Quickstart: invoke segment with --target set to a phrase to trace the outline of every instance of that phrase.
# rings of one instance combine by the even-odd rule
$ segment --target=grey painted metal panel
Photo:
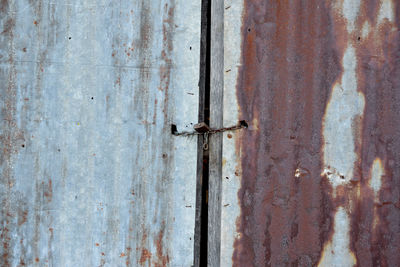
[[[234,252],[234,243],[238,235],[236,227],[236,222],[240,215],[240,207],[237,194],[240,189],[241,180],[240,169],[240,152],[236,148],[236,141],[242,133],[242,131],[234,131],[223,133],[223,166],[222,170],[221,217],[221,266],[232,266],[232,256]],[[240,118],[237,98],[236,93],[236,89],[241,58],[241,46],[242,38],[241,31],[242,23],[243,1],[225,0],[224,3],[225,7],[224,18],[224,66],[223,121],[224,125],[233,125],[237,123]],[[252,130],[251,126],[245,131]]]
[[[198,84],[200,29],[200,1],[169,0],[101,1],[47,1],[5,0],[0,2],[0,118],[1,226],[0,266],[135,266],[191,266],[193,262],[197,139],[192,137],[171,137],[169,124],[176,123],[180,131],[198,121]]]

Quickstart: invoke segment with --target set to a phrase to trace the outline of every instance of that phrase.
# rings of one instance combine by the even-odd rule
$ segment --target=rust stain
[[[175,1],[169,1],[169,3],[165,3],[163,10],[162,40],[161,63],[159,69],[159,75],[160,83],[158,88],[163,94],[163,98],[162,102],[157,99],[154,100],[154,114],[153,121],[155,121],[157,115],[156,112],[157,103],[161,102],[164,119],[164,132],[169,132],[169,89],[172,79],[172,60],[171,56],[174,51],[173,41],[176,27],[175,22]],[[158,234],[154,239],[154,243],[156,248],[156,253],[152,255],[152,263],[154,267],[163,266],[167,266],[169,263],[169,256],[168,251],[164,246],[165,239],[169,239],[165,232],[165,221],[161,221],[161,228]],[[169,169],[169,165],[172,160],[167,153],[170,149],[166,142],[163,142],[162,151],[163,163],[165,166],[165,170]],[[165,210],[161,210],[160,212],[156,211],[155,216],[155,221],[165,217]],[[157,187],[161,190],[167,192],[165,181],[161,180],[157,183]]]
[[[48,262],[53,263],[53,254],[54,246],[53,248],[54,234],[54,229],[51,227],[48,228],[49,232],[49,235],[47,247],[47,256],[46,263]]]
[[[3,23],[3,29],[1,33],[6,38],[8,46],[4,47],[4,51],[8,51],[8,59],[9,67],[8,71],[2,72],[1,78],[4,82],[4,86],[2,90],[2,98],[1,100],[2,108],[0,112],[1,118],[0,127],[2,130],[0,136],[0,160],[1,174],[0,178],[1,188],[0,231],[1,244],[0,249],[0,265],[5,267],[10,266],[14,256],[12,252],[13,247],[12,238],[12,233],[19,223],[24,221],[24,212],[17,209],[17,222],[16,224],[14,210],[16,204],[11,201],[11,197],[14,193],[13,189],[14,183],[12,164],[13,164],[13,155],[17,154],[25,140],[23,131],[18,127],[16,119],[17,85],[17,72],[14,59],[15,55],[14,30],[15,24],[15,19],[9,11],[9,5],[8,1],[0,1],[0,16]]]
[[[136,54],[140,63],[140,71],[139,76],[138,85],[141,91],[141,94],[135,94],[133,104],[135,106],[140,106],[141,108],[136,110],[137,118],[141,120],[147,119],[144,114],[149,114],[148,109],[149,104],[148,99],[149,95],[149,84],[152,77],[152,72],[148,70],[152,68],[152,64],[151,60],[153,51],[150,49],[153,41],[153,22],[150,16],[149,10],[150,6],[149,2],[145,0],[141,0],[140,23],[140,37],[137,41],[137,45]],[[135,25],[138,22],[134,22]]]
[[[141,252],[140,260],[139,261],[140,265],[144,265],[145,262],[150,261],[152,254],[147,249],[143,248]]]
[[[156,239],[155,240],[157,254],[156,252],[157,259],[154,262],[154,266],[157,267],[164,267],[168,265],[169,261],[169,256],[167,252],[164,252],[163,243],[164,234],[165,230],[165,222],[163,222],[160,230]]]
[[[7,12],[8,8],[9,8],[9,4],[8,0],[1,0],[0,3],[0,13],[5,14],[3,13]]]
[[[20,226],[27,222],[28,210],[26,209],[24,210],[18,209],[18,226]]]
[[[49,179],[47,184],[46,185],[43,181],[42,184],[44,188],[44,190],[43,194],[47,201],[47,202],[51,202],[53,194],[52,184],[52,180],[50,179]]]
[[[15,25],[15,19],[12,17],[11,17],[7,19],[4,24],[2,34],[7,34],[12,35],[12,31]]]
[[[127,247],[126,250],[127,251],[126,254],[126,262],[125,260],[126,266],[131,266],[130,259],[131,251],[132,251],[131,247]]]
[[[154,125],[156,124],[157,112],[157,107],[158,101],[156,98],[154,101],[154,108],[153,113],[152,124]]]
[[[115,86],[116,85],[120,86],[121,83],[120,76],[118,76],[115,82]]]
[[[142,224],[142,237],[140,247],[137,247],[136,250],[141,251],[140,259],[139,260],[139,264],[142,266],[144,266],[147,261],[150,267],[151,263],[151,252],[146,248],[147,240],[147,231],[144,224],[143,226]]]
[[[159,90],[164,91],[166,96],[167,96],[170,83],[171,69],[172,65],[172,61],[170,55],[173,49],[172,36],[174,29],[174,5],[168,6],[168,2],[164,6],[164,11],[167,15],[167,18],[163,20],[163,49],[161,53],[161,58],[163,62],[160,67],[160,83]],[[167,100],[167,97],[164,98]]]
[[[357,1],[244,1],[242,36],[242,65],[239,71],[237,94],[241,119],[252,122],[248,131],[241,133],[237,141],[237,150],[241,152],[241,188],[238,194],[241,207],[241,214],[237,222],[238,237],[234,245],[233,266],[246,266],[250,264],[257,266],[312,266],[328,264],[337,259],[339,254],[348,257],[348,264],[360,266],[396,266],[400,264],[398,252],[400,248],[399,214],[400,182],[400,84],[400,37],[399,28],[400,4],[395,1],[385,0],[361,1],[359,7],[355,6]],[[334,106],[342,102],[349,115],[337,124],[339,128],[347,119],[350,139],[340,136],[336,139],[345,142],[351,141],[349,146],[344,148],[346,155],[354,152],[353,161],[342,163],[348,165],[326,164],[326,158],[340,158],[325,132],[336,133],[328,127],[330,120],[340,115]],[[360,102],[345,102],[350,92]],[[340,238],[344,242],[342,247],[334,247]],[[343,129],[337,128],[337,134],[342,133]]]
[[[47,257],[41,260],[44,262],[48,261],[52,262],[53,231],[50,231],[42,237],[42,232],[40,229],[42,225],[50,228],[53,220],[52,216],[49,211],[45,213],[41,211],[42,209],[51,210],[51,204],[53,193],[52,183],[51,179],[42,174],[39,155],[38,157],[37,155],[33,163],[35,172],[33,184],[35,184],[35,194],[32,196],[33,204],[35,208],[32,215],[32,241],[31,248],[33,256],[38,258],[40,254],[40,240],[47,239],[48,248],[47,253]],[[32,84],[34,89],[35,99],[41,99],[47,64],[45,60],[50,49],[56,44],[50,39],[45,48],[36,53],[37,62],[34,66],[34,81]],[[36,18],[35,36],[40,40],[46,38],[45,36],[52,36],[55,32],[56,25],[54,22],[54,8],[51,9],[49,16],[52,22],[50,27],[46,27],[41,23],[43,19],[46,23],[49,19],[44,16],[43,1],[30,1],[29,5]],[[36,116],[41,113],[41,108],[36,110]]]

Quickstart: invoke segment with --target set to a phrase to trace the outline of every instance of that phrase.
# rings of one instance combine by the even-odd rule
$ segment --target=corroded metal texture
[[[229,266],[400,266],[400,31],[400,3],[390,0],[282,1],[254,0],[250,1],[226,1],[225,20],[230,29],[225,29],[225,63],[224,124],[241,118],[249,122],[249,130],[224,135],[224,159],[222,209],[222,240],[221,263]],[[243,18],[239,24],[237,17]]]
[[[175,123],[181,131],[197,122],[200,30],[200,2],[177,0],[136,0],[132,1],[92,0],[87,1],[1,0],[0,5],[0,200],[0,266],[191,266],[193,262],[193,242],[195,211],[197,138],[171,136],[170,124]]]

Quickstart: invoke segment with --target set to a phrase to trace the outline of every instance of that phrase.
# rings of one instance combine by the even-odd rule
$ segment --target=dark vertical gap
[[[197,177],[196,200],[196,217],[194,243],[194,267],[207,266],[207,247],[208,225],[208,197],[209,165],[209,160],[208,151],[203,149],[203,136],[199,136],[198,145]],[[202,0],[201,21],[200,60],[199,98],[199,122],[204,122],[209,126],[210,120],[210,59],[211,23],[211,0]]]
[[[202,234],[201,237],[200,262],[200,266],[207,266],[208,258],[208,253],[207,249],[208,245],[208,203],[209,181],[209,154],[207,149],[203,154],[203,178],[202,201],[202,211],[203,215],[201,221]],[[206,12],[207,16],[206,45],[206,63],[205,69],[206,74],[205,77],[205,96],[204,103],[205,101],[204,114],[204,122],[208,125],[210,125],[210,76],[211,38],[211,0],[202,0],[207,3],[207,8]]]
[[[204,122],[208,125],[210,125],[210,69],[211,45],[211,0],[203,0],[203,2],[206,2],[207,8],[206,13],[207,19],[206,17],[207,22],[206,29],[206,49],[205,54],[206,59],[205,66],[205,84],[204,115]]]

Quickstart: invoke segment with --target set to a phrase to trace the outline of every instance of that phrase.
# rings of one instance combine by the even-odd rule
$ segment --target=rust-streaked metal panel
[[[221,265],[229,266],[400,266],[400,28],[400,3],[394,0],[278,1],[261,0],[245,1],[227,1],[225,3],[225,37],[224,124],[228,125],[235,121],[245,119],[249,125],[248,130],[224,134],[223,147],[223,172]]]
[[[193,242],[195,211],[197,138],[171,136],[171,123],[175,123],[180,131],[190,127],[198,118],[198,88],[201,2],[197,1],[171,0],[144,0],[124,1],[102,0],[73,1],[27,0],[1,0],[0,5],[0,197],[1,202],[0,221],[0,266],[191,266],[193,262]]]

